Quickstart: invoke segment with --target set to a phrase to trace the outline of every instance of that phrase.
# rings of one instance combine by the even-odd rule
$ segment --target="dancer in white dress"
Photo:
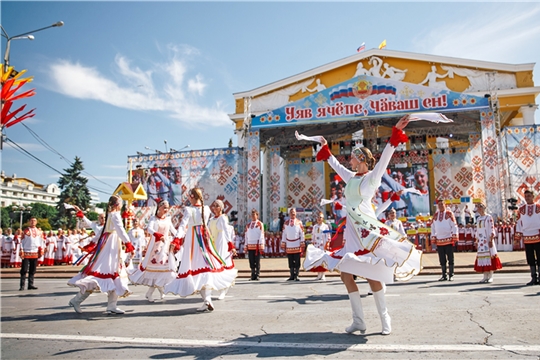
[[[197,311],[211,311],[215,309],[211,299],[212,290],[220,291],[233,285],[237,274],[237,269],[226,269],[226,262],[219,254],[208,232],[207,224],[211,209],[204,205],[202,192],[198,187],[189,191],[189,199],[192,206],[185,207],[181,222],[178,228],[177,237],[174,242],[175,250],[179,249],[180,242],[183,247],[183,252],[177,278],[165,287],[165,293],[170,293],[185,297],[193,294],[200,293],[204,303]]]
[[[76,296],[69,301],[69,305],[78,313],[82,312],[80,305],[92,292],[104,292],[108,293],[108,299],[107,312],[111,314],[122,314],[125,312],[117,307],[117,301],[118,297],[127,297],[130,293],[128,286],[128,279],[121,276],[122,269],[124,265],[121,260],[122,258],[122,243],[126,248],[125,253],[132,253],[134,249],[123,226],[120,212],[122,205],[122,198],[112,195],[109,200],[107,210],[105,224],[100,234],[97,243],[91,253],[91,257],[88,263],[78,274],[68,281],[68,285],[76,287],[80,289]]]
[[[210,206],[213,216],[209,221],[208,226],[211,236],[214,241],[216,249],[221,257],[225,262],[225,270],[234,269],[233,257],[236,252],[233,242],[234,231],[233,227],[229,225],[229,221],[227,215],[223,214],[224,204],[221,200],[216,200]],[[223,300],[229,288],[225,288],[220,291],[218,298],[219,300]]]
[[[483,278],[479,283],[493,283],[493,272],[502,268],[501,262],[497,254],[497,249],[495,243],[496,232],[492,216],[486,213],[486,206],[484,202],[476,204],[477,211],[480,216],[477,219],[476,229],[477,249],[477,254],[474,266],[475,271],[483,274]]]
[[[147,228],[148,233],[152,235],[145,257],[135,270],[129,274],[129,278],[134,285],[144,285],[149,287],[145,298],[150,302],[154,302],[153,295],[155,289],[157,288],[160,294],[159,300],[162,300],[164,295],[163,289],[165,285],[173,281],[176,277],[176,262],[174,258],[174,253],[170,251],[172,238],[176,235],[177,231],[172,224],[171,218],[168,214],[169,210],[169,202],[166,200],[161,200],[158,205],[155,216],[150,218]]]
[[[421,266],[421,254],[408,239],[391,228],[378,221],[372,203],[372,199],[381,183],[381,179],[396,148],[401,143],[407,142],[408,138],[402,130],[409,123],[408,116],[403,116],[393,129],[392,135],[381,156],[379,161],[375,166],[375,159],[367,148],[357,147],[352,150],[350,162],[353,171],[348,170],[339,163],[329,150],[326,140],[322,138],[322,147],[317,156],[317,160],[327,160],[329,164],[346,183],[345,192],[347,214],[343,246],[331,252],[326,252],[308,245],[304,266],[306,270],[319,266],[324,266],[331,270],[341,270],[341,278],[347,289],[353,313],[353,323],[345,331],[351,333],[358,330],[363,334],[366,330],[360,296],[354,275],[366,278],[371,288],[382,324],[382,334],[386,335],[391,333],[391,320],[386,307],[383,283],[393,283],[394,279],[406,280],[419,273]]]
[[[324,222],[325,218],[323,213],[321,211],[317,217],[317,221],[312,230],[312,245],[321,250],[327,249],[328,244],[331,239],[331,231],[328,225]],[[325,274],[326,270],[323,266],[312,270],[317,272],[317,280],[326,281]]]

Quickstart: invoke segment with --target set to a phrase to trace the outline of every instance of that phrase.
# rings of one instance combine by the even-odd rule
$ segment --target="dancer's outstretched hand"
[[[406,115],[402,117],[396,125],[395,125],[397,129],[402,130],[408,125],[409,121],[409,115]]]

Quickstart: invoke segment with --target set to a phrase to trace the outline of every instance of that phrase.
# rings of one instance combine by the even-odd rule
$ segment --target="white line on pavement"
[[[217,347],[228,347],[232,346],[247,347],[282,348],[311,349],[322,349],[352,351],[379,351],[383,352],[394,351],[428,352],[441,351],[458,352],[462,351],[477,352],[502,351],[540,352],[540,345],[505,345],[493,346],[469,344],[427,345],[401,344],[359,344],[353,345],[339,344],[268,342],[228,341],[186,339],[142,338],[114,337],[67,335],[6,333],[2,333],[0,337],[4,339],[28,339],[54,341],[100,342],[111,343],[127,343],[175,346],[202,347],[208,346]]]

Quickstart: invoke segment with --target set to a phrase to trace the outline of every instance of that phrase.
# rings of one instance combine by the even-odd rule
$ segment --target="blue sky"
[[[10,36],[47,26],[60,20],[66,25],[34,33],[35,40],[12,40],[10,62],[18,70],[25,69],[35,79],[29,88],[36,88],[36,95],[26,101],[29,109],[36,108],[36,116],[5,130],[9,138],[55,169],[63,172],[76,155],[82,159],[92,188],[101,190],[100,197],[104,202],[120,182],[125,181],[128,155],[149,152],[145,147],[162,151],[172,148],[179,149],[189,144],[191,149],[225,148],[230,138],[236,143],[233,126],[227,115],[234,112],[234,93],[253,89],[354,54],[363,41],[367,49],[376,48],[383,39],[387,39],[387,49],[418,53],[515,64],[536,63],[534,77],[536,86],[540,86],[540,6],[538,2],[516,3],[464,3],[278,2],[51,2],[1,1],[1,23]],[[2,155],[2,168],[8,176],[26,177],[43,184],[58,182],[58,173],[5,145]],[[35,134],[58,153],[39,143]],[[2,56],[6,47],[2,37]],[[540,124],[540,109],[535,119]]]

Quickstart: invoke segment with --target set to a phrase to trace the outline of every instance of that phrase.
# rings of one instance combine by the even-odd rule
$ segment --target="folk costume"
[[[56,248],[57,244],[56,241],[56,237],[55,235],[51,233],[47,238],[46,243],[46,245],[44,253],[44,261],[43,265],[46,266],[54,266]]]
[[[381,184],[382,177],[397,146],[407,141],[407,137],[403,131],[394,127],[389,141],[382,153],[378,162],[370,172],[358,173],[349,170],[340,164],[330,151],[326,143],[317,154],[317,160],[327,160],[329,164],[346,183],[344,195],[347,200],[346,208],[347,212],[343,246],[331,252],[325,252],[308,245],[304,268],[310,269],[316,266],[326,266],[330,271],[337,270],[383,283],[393,283],[394,279],[401,280],[407,280],[421,271],[421,254],[407,238],[392,228],[379,221],[372,204],[372,200]],[[348,293],[353,315],[353,324],[346,328],[346,332],[351,333],[358,330],[363,333],[366,329],[360,295],[358,290]],[[382,325],[382,334],[386,335],[391,333],[390,317],[387,310],[384,291],[384,287],[372,293]],[[369,170],[368,159],[361,147],[357,147],[352,150],[352,156],[361,164],[365,163]]]
[[[502,265],[497,254],[497,249],[495,243],[496,232],[492,217],[488,214],[478,216],[476,227],[477,249],[477,254],[474,266],[475,271],[484,274],[484,278],[479,282],[484,283],[489,283],[493,282],[493,272],[502,268]]]
[[[233,253],[234,245],[233,243],[234,229],[229,223],[227,215],[221,214],[218,218],[214,217],[209,220],[208,227],[211,237],[214,241],[215,247],[218,253],[225,263],[224,269],[229,270],[234,269]],[[229,288],[220,290],[218,298],[220,300],[224,299],[227,292],[228,292]]]
[[[178,250],[182,238],[183,252],[176,279],[165,286],[165,293],[170,293],[184,297],[195,294],[200,293],[204,303],[198,311],[213,310],[213,305],[211,301],[211,294],[212,290],[220,291],[233,285],[237,274],[237,269],[226,269],[226,262],[219,254],[212,239],[209,235],[205,225],[208,221],[210,210],[208,206],[204,206],[204,218],[202,217],[202,205],[185,206],[182,219],[178,229],[174,244]]]
[[[260,263],[261,253],[263,253],[265,248],[265,237],[264,226],[262,222],[258,219],[254,221],[251,221],[246,227],[245,235],[244,252],[248,254],[249,263],[251,271],[251,276],[250,280],[259,280],[260,270]]]
[[[526,204],[520,207],[518,211],[518,218],[516,226],[515,237],[517,242],[524,241],[527,264],[530,266],[531,280],[527,285],[540,285],[540,204],[534,203],[532,204]]]
[[[117,307],[117,301],[118,297],[127,297],[130,293],[128,286],[128,279],[121,275],[124,265],[122,262],[122,245],[125,245],[126,253],[133,252],[133,247],[123,226],[120,210],[110,210],[107,215],[104,227],[98,235],[97,243],[91,243],[85,248],[90,258],[87,265],[81,269],[79,273],[68,281],[68,285],[80,288],[80,290],[75,297],[70,300],[69,305],[73,307],[77,313],[82,312],[80,308],[81,303],[93,292],[99,292],[108,293],[107,313],[123,314],[125,312]]]
[[[135,266],[138,266],[143,258],[143,252],[147,247],[146,239],[145,237],[144,230],[140,228],[136,227],[129,230],[128,235],[135,249],[134,254],[132,261]]]
[[[372,203],[372,199],[381,183],[381,179],[396,148],[400,143],[408,141],[406,135],[400,130],[394,127],[392,135],[378,162],[372,170],[364,174],[357,174],[341,165],[331,153],[327,145],[323,146],[317,155],[317,160],[328,160],[328,163],[346,183],[345,192],[347,214],[343,246],[331,252],[325,252],[310,245],[307,250],[304,268],[308,270],[317,266],[325,266],[329,271],[337,270],[384,283],[392,283],[396,280],[407,280],[418,274],[421,268],[421,254],[407,238],[392,228],[378,221]]]
[[[442,276],[438,281],[453,280],[454,272],[454,244],[458,239],[458,229],[454,215],[449,209],[445,209],[445,211],[438,211],[434,214],[431,226],[431,236],[432,240],[436,245],[442,272]],[[447,274],[447,261],[448,263],[448,277]],[[465,234],[467,238],[467,231]]]
[[[290,277],[286,280],[290,281],[292,280],[299,281],[300,260],[301,254],[305,247],[304,229],[302,223],[299,219],[296,218],[285,221],[283,228],[281,247],[282,246],[286,253],[288,258],[288,264],[290,272]]]
[[[147,232],[152,236],[146,252],[146,256],[133,272],[129,274],[129,278],[134,285],[144,285],[149,287],[146,296],[148,301],[153,302],[153,291],[157,288],[160,294],[162,300],[164,292],[163,288],[176,278],[176,261],[174,257],[174,253],[169,249],[173,238],[177,232],[172,223],[170,216],[164,216],[160,218],[156,215],[151,217],[147,227]]]
[[[10,263],[12,268],[20,268],[22,265],[22,259],[20,255],[21,247],[22,231],[18,229],[18,233],[15,234],[12,241],[12,250]]]
[[[319,249],[324,251],[327,247],[328,242],[331,240],[331,230],[329,226],[324,221],[320,225],[317,223],[313,226],[312,233],[312,242],[313,246]],[[325,276],[326,268],[322,267],[311,269],[318,273],[317,280],[325,281]]]
[[[13,243],[13,235],[10,233],[2,236],[2,240],[1,247],[2,250],[1,265],[2,268],[9,268],[11,264],[11,259]]]
[[[34,277],[38,263],[38,259],[41,255],[43,251],[42,244],[42,231],[34,226],[32,226],[25,229],[23,233],[23,237],[21,243],[21,253],[22,263],[20,273],[20,286],[19,290],[24,290],[26,273],[28,273],[28,290],[33,290],[38,288],[34,286]]]
[[[65,253],[66,247],[67,237],[63,232],[57,236],[57,249],[55,255],[55,265],[60,265],[65,262]]]

